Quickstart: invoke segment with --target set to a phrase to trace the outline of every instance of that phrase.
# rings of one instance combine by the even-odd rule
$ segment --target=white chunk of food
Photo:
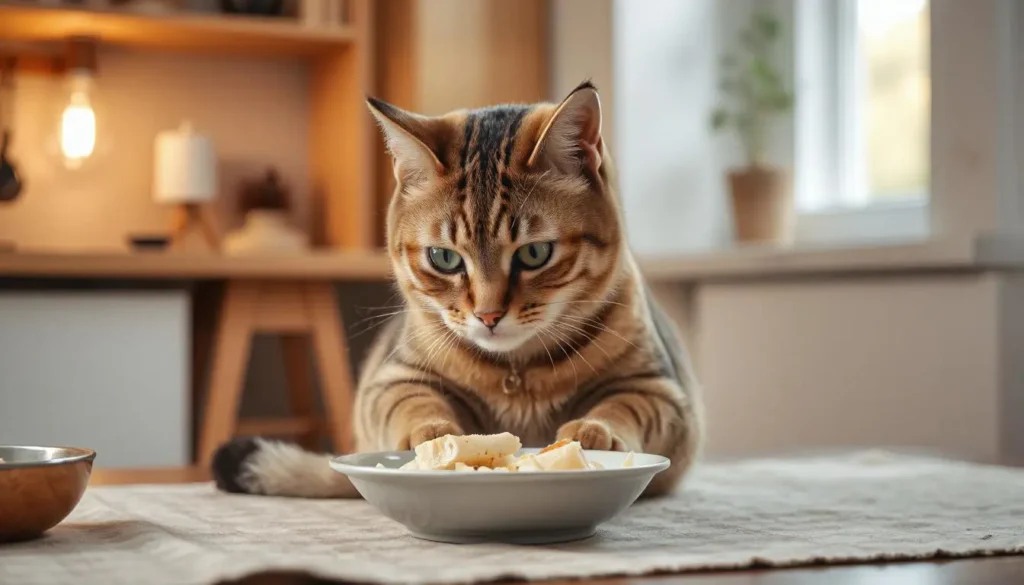
[[[631,450],[626,456],[623,461],[622,466],[623,468],[630,467],[634,467],[634,454]]]
[[[573,441],[567,443],[552,450],[540,453],[536,457],[537,463],[546,471],[583,470],[590,468],[581,445],[578,441]]]
[[[415,449],[418,468],[424,470],[452,470],[458,462],[472,467],[485,466],[490,467],[503,465],[509,455],[513,454],[521,448],[521,441],[514,435],[508,432],[492,435],[476,435],[456,436],[448,435],[417,445]]]

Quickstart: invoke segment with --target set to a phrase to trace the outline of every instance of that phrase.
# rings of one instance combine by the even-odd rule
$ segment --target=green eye
[[[462,268],[463,260],[461,256],[456,252],[449,249],[435,247],[431,247],[427,249],[429,263],[440,272],[449,274],[457,272]]]
[[[550,242],[539,242],[525,245],[519,248],[516,252],[516,256],[520,264],[527,269],[536,269],[542,267],[551,258],[553,247]]]

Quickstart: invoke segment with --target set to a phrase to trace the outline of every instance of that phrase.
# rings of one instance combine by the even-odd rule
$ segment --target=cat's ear
[[[600,98],[596,88],[591,82],[585,81],[574,89],[559,105],[543,127],[527,163],[529,167],[548,167],[572,174],[587,168],[596,174],[602,162],[602,140],[601,136],[602,118]]]
[[[393,159],[396,179],[404,182],[428,180],[435,178],[444,172],[445,168],[439,155],[437,136],[442,130],[443,123],[440,119],[427,117],[406,111],[381,100],[370,97],[367,101],[367,105],[381,127],[387,147]]]

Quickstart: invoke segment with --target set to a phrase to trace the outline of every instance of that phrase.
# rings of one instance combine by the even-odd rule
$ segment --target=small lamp
[[[198,226],[207,245],[215,250],[218,246],[218,239],[215,230],[202,216],[201,205],[213,201],[217,191],[217,170],[214,146],[209,138],[195,132],[190,122],[186,120],[177,129],[160,132],[155,141],[154,199],[159,203],[176,206],[171,233],[172,244],[180,244],[193,225]]]

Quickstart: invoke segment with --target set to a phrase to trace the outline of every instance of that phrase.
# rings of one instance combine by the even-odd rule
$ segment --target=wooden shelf
[[[332,251],[291,256],[239,257],[215,255],[166,252],[136,253],[86,253],[20,252],[0,253],[0,278],[71,278],[94,279],[162,280],[243,279],[280,280],[385,281],[391,279],[391,266],[384,252]]]
[[[172,13],[165,15],[149,15],[110,10],[43,6],[23,0],[0,0],[0,39],[30,42],[59,42],[72,35],[96,36],[102,43],[159,50],[200,53],[230,53],[251,55],[314,56],[329,54],[352,42],[356,36],[351,27],[314,28],[281,19],[193,13]]]
[[[5,51],[20,55],[46,54],[38,62],[23,57],[18,64],[26,69],[51,68],[59,58],[52,57],[69,36],[84,35],[96,37],[101,45],[118,45],[143,51],[149,50],[199,54],[233,54],[254,57],[296,57],[308,60],[309,189],[312,206],[323,220],[323,230],[317,239],[330,248],[355,251],[372,250],[383,243],[379,235],[383,228],[377,214],[373,189],[373,165],[382,148],[364,99],[372,87],[374,0],[329,0],[343,3],[344,25],[310,27],[292,19],[207,13],[139,14],[117,10],[43,6],[27,0],[0,0],[0,53]],[[201,260],[199,266],[210,266],[211,273],[249,265]],[[330,261],[310,267],[330,274]],[[186,276],[192,274],[186,266],[171,270]],[[157,260],[157,266],[172,266],[172,260]],[[21,260],[0,260],[0,275],[4,265]],[[105,260],[95,260],[102,269],[111,265]],[[103,54],[97,67],[103,79]],[[258,264],[252,270],[263,270]]]

